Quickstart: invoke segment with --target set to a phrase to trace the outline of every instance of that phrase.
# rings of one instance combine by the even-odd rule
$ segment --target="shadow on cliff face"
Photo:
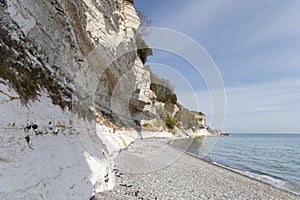
[[[78,69],[73,78],[75,87],[73,92],[72,103],[72,111],[81,118],[83,118],[91,122],[96,122],[97,118],[94,113],[94,109],[99,109],[102,114],[108,121],[116,124],[121,127],[125,127],[134,128],[137,132],[141,133],[140,119],[144,118],[142,115],[149,117],[149,111],[144,112],[144,106],[151,103],[146,94],[148,93],[150,81],[150,76],[148,71],[144,69],[143,63],[138,57],[135,37],[136,33],[134,29],[138,27],[138,18],[134,12],[132,16],[123,17],[118,11],[134,10],[132,3],[115,1],[101,1],[90,4],[83,1],[75,1],[66,0],[61,3],[55,1],[51,1],[52,8],[51,12],[56,12],[56,17],[53,19],[68,33],[71,46],[71,51],[80,51],[82,58],[75,60],[74,68]],[[92,33],[93,23],[94,22],[99,24],[102,35],[97,31]],[[100,13],[92,13],[89,9],[90,7],[97,8]],[[70,19],[66,20],[63,16],[69,14]],[[120,19],[124,21],[124,24],[120,24]],[[74,37],[70,30],[74,30]],[[104,20],[99,22],[99,18]],[[120,28],[122,26],[124,30]]]

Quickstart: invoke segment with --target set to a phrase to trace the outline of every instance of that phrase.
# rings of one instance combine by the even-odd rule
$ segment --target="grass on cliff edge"
[[[0,29],[0,77],[8,81],[8,84],[13,88],[14,88],[20,97],[22,103],[27,104],[31,100],[35,100],[38,98],[41,89],[46,89],[54,105],[58,105],[64,110],[67,106],[70,108],[71,103],[65,101],[62,97],[65,92],[64,90],[56,81],[51,75],[51,74],[45,67],[39,66],[34,66],[28,58],[29,51],[31,54],[36,51],[30,48],[27,53],[24,41],[17,41],[12,39],[9,32],[1,24]],[[38,56],[38,60],[42,60]]]

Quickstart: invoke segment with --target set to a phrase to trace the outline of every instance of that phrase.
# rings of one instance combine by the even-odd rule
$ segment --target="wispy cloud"
[[[261,26],[252,39],[252,42],[262,44],[270,41],[274,42],[278,42],[278,40],[282,40],[292,38],[290,37],[295,37],[299,38],[300,32],[300,19],[299,21],[300,15],[299,11],[300,5],[300,1],[287,1],[287,4],[276,8],[271,11],[273,12],[267,12],[269,13],[268,17],[268,21],[264,23],[264,26]]]
[[[212,57],[221,73],[226,87],[227,99],[227,109],[226,126],[233,130],[277,131],[300,132],[300,125],[297,121],[300,117],[300,6],[300,0],[274,0],[256,1],[248,0],[238,1],[228,0],[202,1],[194,0],[180,1],[182,0],[164,1],[164,0],[154,3],[147,0],[136,0],[137,4],[141,2],[140,6],[147,4],[144,10],[153,19],[153,25],[174,29],[190,36],[199,42],[208,52]],[[167,65],[175,69],[187,79],[195,92],[199,103],[199,109],[205,112],[210,119],[212,107],[209,93],[202,78],[194,74],[191,66],[170,56],[165,57],[165,59],[159,58],[159,52],[157,57],[152,57],[151,61]],[[163,77],[169,79],[175,86],[180,102],[191,109],[198,109],[196,98],[191,98],[191,91],[183,85],[177,85],[178,79],[173,79],[171,74],[167,74]],[[181,46],[181,42],[179,41],[175,45]]]
[[[230,131],[239,131],[249,126],[250,122],[252,126],[252,130],[257,130],[272,131],[281,130],[279,131],[289,130],[289,132],[300,132],[300,126],[297,120],[300,119],[300,79],[294,79],[292,80],[284,80],[272,82],[226,88],[227,100],[227,109],[225,127],[230,126]],[[185,105],[191,109],[197,109],[196,104],[191,99],[190,95],[196,96],[201,108],[208,116],[208,124],[212,115],[211,110],[211,104],[209,91],[196,92],[197,95],[182,91],[178,91],[180,101]]]

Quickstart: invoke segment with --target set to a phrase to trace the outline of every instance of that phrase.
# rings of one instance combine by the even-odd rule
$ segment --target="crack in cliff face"
[[[0,93],[8,97],[9,99],[8,100],[4,100],[0,101],[0,104],[7,103],[7,102],[20,99],[19,97],[15,97],[8,94],[4,92],[0,89]]]
[[[87,56],[90,51],[92,51],[93,47],[92,43],[86,36],[86,31],[84,28],[84,26],[85,28],[87,23],[83,13],[84,13],[82,2],[78,1],[77,1],[65,0],[66,8],[67,11],[70,18],[70,21],[73,27],[77,41],[79,47],[84,56]]]

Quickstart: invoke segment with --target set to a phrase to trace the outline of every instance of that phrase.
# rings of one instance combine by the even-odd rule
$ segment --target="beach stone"
[[[146,171],[143,173],[131,173],[129,168],[127,171],[119,171],[123,164],[130,168],[130,165],[127,166],[127,159],[129,154],[135,154],[131,150],[139,147],[139,153],[145,157],[149,156],[149,152],[156,149],[158,144],[161,145],[160,148],[165,148],[167,153],[161,152],[155,160],[164,164],[165,157],[171,152],[178,154],[177,149],[173,148],[169,149],[168,146],[169,139],[150,139],[146,140],[138,140],[132,144],[132,148],[122,152],[116,159],[116,174],[123,173],[122,177],[116,176],[116,184],[114,189],[103,193],[99,193],[95,195],[97,200],[107,199],[108,195],[114,199],[202,199],[216,199],[225,200],[232,199],[236,200],[253,199],[265,200],[269,199],[278,200],[286,199],[293,200],[299,199],[300,197],[265,183],[253,179],[239,174],[230,170],[217,166],[195,157],[184,153],[169,165],[162,168],[151,171]],[[121,183],[127,186],[130,185],[130,187],[121,186]],[[131,163],[134,165],[138,163]]]

